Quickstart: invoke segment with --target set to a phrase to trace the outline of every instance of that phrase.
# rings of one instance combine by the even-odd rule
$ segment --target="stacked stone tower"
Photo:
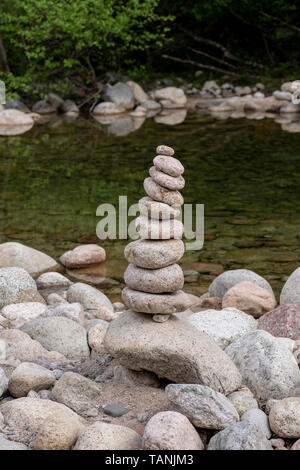
[[[144,179],[144,189],[148,196],[142,198],[139,202],[140,215],[136,220],[136,227],[141,239],[128,244],[125,249],[125,257],[130,264],[126,270],[124,276],[126,285],[122,293],[123,300],[129,309],[138,312],[152,314],[155,321],[162,322],[167,320],[171,314],[180,312],[188,308],[192,302],[190,296],[182,291],[184,283],[184,276],[181,268],[177,263],[184,254],[184,244],[181,239],[183,234],[183,225],[181,221],[176,219],[180,214],[184,200],[179,190],[183,189],[185,182],[183,176],[184,168],[180,161],[173,157],[175,151],[167,146],[162,145],[157,147],[157,155],[153,161],[154,165],[149,170],[150,177]]]

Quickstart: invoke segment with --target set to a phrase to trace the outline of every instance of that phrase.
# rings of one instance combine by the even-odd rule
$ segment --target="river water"
[[[225,269],[249,268],[266,277],[277,293],[286,278],[300,263],[300,134],[287,132],[271,119],[258,120],[240,119],[217,120],[209,116],[190,112],[183,123],[168,126],[148,118],[140,128],[126,135],[126,122],[107,127],[90,118],[79,118],[72,123],[56,121],[35,126],[23,135],[0,138],[0,242],[17,241],[41,250],[56,258],[66,250],[85,243],[97,243],[96,226],[99,219],[96,215],[96,208],[103,203],[111,203],[117,207],[119,195],[127,195],[129,205],[145,195],[142,183],[152,162],[157,144],[165,144],[175,148],[177,156],[185,166],[186,186],[182,192],[186,203],[205,204],[205,241],[202,251],[186,253],[181,263],[184,270],[198,270],[198,263],[219,264]],[[100,270],[69,273],[72,277],[95,283],[114,300],[118,300],[123,283],[123,273],[127,263],[122,255],[126,240],[107,240],[101,243],[107,251],[107,260]],[[186,283],[185,290],[201,295],[215,276],[209,269],[198,276],[190,272],[190,282]]]

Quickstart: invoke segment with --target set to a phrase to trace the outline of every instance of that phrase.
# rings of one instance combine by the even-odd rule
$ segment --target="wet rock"
[[[187,416],[196,427],[207,429],[223,429],[235,422],[239,420],[239,416],[235,408],[229,400],[222,394],[206,386],[196,384],[192,385],[180,384],[171,384],[166,387],[165,391],[167,398],[172,404],[176,410]]]
[[[6,110],[0,110],[0,126],[31,126],[35,123],[34,122],[33,118],[28,114],[19,110],[13,109],[8,109]]]
[[[269,416],[270,426],[273,432],[277,434],[278,436],[288,438],[300,438],[300,397],[289,397],[276,402],[271,408]]]
[[[80,434],[85,430],[85,426],[75,414],[75,417],[58,414],[54,414],[44,421],[39,429],[34,442],[34,450],[68,450],[72,448]]]
[[[176,263],[166,267],[155,269],[147,269],[139,267],[131,263],[128,266],[124,274],[124,279],[127,286],[132,289],[144,292],[154,293],[175,292],[183,288],[184,282],[184,278],[182,268]]]
[[[146,100],[141,102],[142,106],[148,110],[149,111],[156,111],[156,112],[160,110],[161,108],[161,104],[153,100],[148,99]]]
[[[0,244],[0,268],[5,267],[17,267],[22,268],[28,272],[31,276],[36,277],[45,272],[50,271],[56,271],[59,269],[59,265],[54,259],[42,252],[26,246],[20,243],[14,242],[8,242]]]
[[[169,86],[171,87],[162,88],[154,91],[154,95],[155,99],[160,100],[169,100],[174,103],[178,105],[183,106],[186,104],[187,99],[182,89]]]
[[[78,246],[72,250],[65,252],[60,258],[61,263],[68,268],[76,268],[87,267],[94,264],[98,264],[104,262],[106,258],[106,254],[104,248],[94,244],[84,245]]]
[[[98,409],[100,405],[101,395],[101,387],[91,380],[76,373],[72,372],[65,372],[57,382],[52,390],[51,399],[57,402],[62,403],[72,409],[79,414],[84,415],[92,409]]]
[[[104,294],[99,290],[87,284],[78,282],[69,287],[67,294],[67,298],[69,302],[78,302],[82,304],[85,310],[91,313],[96,317],[106,321],[111,321],[117,316],[114,312],[112,304],[105,294]]]
[[[37,113],[41,115],[44,115],[56,113],[56,106],[44,100],[40,100],[33,104],[32,111],[35,113]]]
[[[191,383],[201,383],[223,393],[229,393],[237,389],[241,383],[241,377],[234,365],[218,346],[205,335],[203,335],[186,322],[177,318],[171,317],[168,322],[162,323],[158,327],[151,317],[130,311],[121,314],[114,322],[109,325],[104,341],[106,350],[113,356],[119,359],[120,363],[125,366],[137,370],[148,370],[176,382]]]
[[[30,109],[21,101],[17,99],[13,99],[15,100],[9,100],[4,103],[4,108],[7,109],[11,109],[20,111],[24,113],[30,113]]]
[[[43,298],[40,295],[37,290],[36,284],[32,277],[24,269],[16,267],[6,267],[0,269],[0,309],[10,304],[26,302],[44,302]]]
[[[149,219],[148,217],[140,216],[135,219],[135,225],[137,230],[139,234],[142,239],[156,240],[160,240],[181,239],[183,234],[184,227],[181,221],[175,219],[165,220]]]
[[[211,297],[216,297],[223,298],[226,293],[230,288],[239,283],[244,281],[248,281],[256,283],[259,286],[273,293],[272,289],[269,283],[263,278],[254,272],[247,269],[236,269],[227,271],[221,274],[213,281],[209,287],[209,293]]]
[[[86,428],[80,435],[75,445],[74,450],[137,450],[141,449],[142,443],[141,436],[131,429],[127,427],[97,421]]]
[[[285,114],[293,113],[297,113],[300,112],[300,108],[299,104],[287,103],[289,104],[284,104],[284,105],[280,107],[280,113]]]
[[[44,318],[41,318],[28,322],[21,327],[22,331],[30,335],[32,339],[36,340],[45,348],[49,351],[57,351],[72,360],[79,360],[89,357],[89,347],[88,347],[86,331],[82,326],[68,318],[62,317],[48,317]]]
[[[56,93],[50,92],[47,97],[47,102],[48,102],[54,106],[57,111],[61,106],[62,106],[64,102],[63,98],[62,98],[58,95]]]
[[[273,92],[273,96],[278,100],[280,100],[291,101],[292,97],[292,93],[291,92],[275,90],[277,91]]]
[[[272,446],[259,428],[255,425],[247,421],[241,421],[230,426],[213,436],[210,441],[208,446],[208,450],[272,450]]]
[[[204,445],[199,435],[187,418],[183,414],[172,411],[166,411],[155,414],[148,422],[144,430],[143,439],[143,450],[204,450]]]
[[[80,111],[79,107],[78,107],[74,101],[68,99],[64,101],[63,102],[60,107],[60,111],[66,114],[78,114]]]
[[[149,177],[144,180],[144,188],[147,194],[153,199],[157,201],[162,202],[171,206],[181,206],[184,202],[181,194],[177,191],[173,191],[165,188],[156,183],[153,179]]]
[[[11,304],[6,306],[1,310],[1,314],[7,321],[7,327],[12,328],[17,328],[21,326],[25,323],[29,321],[33,320],[39,317],[44,314],[48,307],[44,304],[39,302],[26,302],[22,303]]]
[[[277,339],[265,331],[259,330],[255,330],[247,333],[227,347],[225,351],[227,355],[231,358],[241,373],[243,378],[243,383],[251,389],[257,399],[267,400],[269,398],[284,398],[289,396],[293,390],[300,382],[300,372],[295,358],[291,350]]]
[[[271,311],[266,313],[259,319],[258,324],[259,329],[267,331],[271,334],[276,337],[283,337],[290,338],[294,340],[300,340],[300,305],[280,305],[275,309]]]
[[[297,268],[289,277],[283,287],[281,292],[280,299],[280,305],[296,305],[300,306],[300,268]]]
[[[126,385],[145,385],[151,387],[160,388],[160,383],[156,375],[151,372],[147,371],[137,371],[129,369],[121,365],[119,365],[114,367],[114,380],[117,382],[122,383]]]
[[[270,438],[272,434],[270,429],[269,422],[267,415],[261,410],[257,408],[253,408],[245,412],[241,417],[241,421],[245,421],[246,420],[260,428],[263,433],[267,439],[271,439]]]
[[[114,103],[118,106],[121,106],[127,110],[134,108],[135,101],[133,93],[131,89],[126,83],[119,82],[112,86],[108,85],[105,91],[105,95],[104,96],[106,100]]]
[[[184,168],[180,161],[174,157],[165,155],[163,153],[162,155],[158,154],[153,160],[153,162],[156,168],[157,168],[162,172],[174,178],[180,178],[184,171]]]
[[[231,307],[238,309],[255,318],[259,318],[265,313],[276,308],[276,302],[274,294],[253,282],[248,281],[244,281],[236,284],[227,291],[223,298],[222,305],[223,308]]]
[[[107,102],[102,102],[98,104],[93,108],[92,113],[95,115],[112,115],[121,114],[125,112],[126,110],[123,106],[119,105],[116,104],[110,101],[105,101]]]
[[[145,92],[141,86],[137,83],[132,81],[127,81],[126,84],[131,90],[136,101],[137,101],[141,103],[148,100],[149,98],[149,96]]]
[[[31,389],[37,392],[41,390],[50,388],[55,382],[55,377],[53,373],[49,370],[37,364],[32,363],[28,362],[22,362],[13,372],[10,378],[8,386],[11,395],[17,398],[25,397]]]
[[[182,312],[191,306],[194,302],[187,293],[180,290],[174,293],[162,294],[157,294],[141,292],[125,287],[122,292],[122,298],[127,307],[136,312],[141,312],[149,314],[155,314],[168,315],[175,313]]]
[[[123,416],[123,415],[128,413],[129,411],[129,409],[125,407],[122,403],[118,402],[114,402],[106,405],[103,408],[103,412],[107,415],[111,416],[112,417],[118,417]]]
[[[235,391],[227,396],[228,400],[229,399],[236,409],[240,417],[244,414],[249,410],[256,409],[258,408],[258,404],[256,399],[250,393],[243,391]]]
[[[186,321],[192,325],[198,330],[206,334],[217,343],[220,348],[224,349],[237,339],[249,331],[257,328],[257,322],[250,316],[241,311],[234,308],[226,308],[220,311],[216,310],[208,310],[195,313],[189,316]]]

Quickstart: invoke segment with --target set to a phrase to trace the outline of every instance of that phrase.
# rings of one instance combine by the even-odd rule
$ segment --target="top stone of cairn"
[[[174,149],[170,147],[163,145],[161,145],[156,148],[156,153],[162,155],[170,156],[174,155]]]

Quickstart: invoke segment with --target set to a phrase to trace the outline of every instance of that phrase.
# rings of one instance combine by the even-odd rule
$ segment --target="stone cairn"
[[[175,218],[180,215],[184,200],[179,190],[183,189],[185,182],[183,176],[184,168],[180,161],[173,157],[175,151],[170,147],[162,145],[156,148],[157,155],[153,161],[154,165],[149,170],[150,177],[144,179],[144,189],[148,196],[142,198],[139,202],[140,215],[136,220],[136,228],[140,236],[139,240],[130,243],[126,246],[124,254],[129,264],[124,275],[126,286],[123,290],[122,297],[127,307],[136,312],[152,314],[154,321],[163,322],[172,314],[184,311],[192,304],[191,296],[181,290],[184,284],[184,277],[182,269],[177,263],[184,254],[184,244],[181,239],[183,234],[183,223]]]

